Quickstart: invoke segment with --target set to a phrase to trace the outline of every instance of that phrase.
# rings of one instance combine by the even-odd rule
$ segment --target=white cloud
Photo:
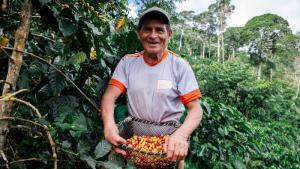
[[[216,1],[212,0],[187,0],[181,3],[176,2],[177,11],[180,12],[184,10],[192,10],[196,12],[197,13],[203,12],[203,11],[207,10],[208,6]]]
[[[244,26],[246,22],[255,16],[261,15],[267,13],[271,13],[276,14],[282,17],[288,21],[293,32],[300,31],[300,1],[298,0],[241,0],[232,0],[232,4],[236,6],[234,12],[228,20],[228,26]],[[187,0],[182,3],[176,3],[178,13],[179,12],[185,10],[193,10],[198,13],[205,11],[210,4],[215,2],[215,0]]]
[[[128,5],[129,9],[129,13],[128,16],[131,17],[136,17],[137,16],[137,12],[138,8],[136,4],[134,2],[130,2]]]

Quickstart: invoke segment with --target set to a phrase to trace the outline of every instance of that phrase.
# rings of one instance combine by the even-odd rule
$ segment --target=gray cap
[[[142,27],[140,26],[148,19],[158,19],[164,22],[164,23],[169,25],[170,24],[170,20],[169,15],[166,11],[158,7],[154,6],[154,7],[149,8],[143,12],[140,16],[139,20],[138,27]]]

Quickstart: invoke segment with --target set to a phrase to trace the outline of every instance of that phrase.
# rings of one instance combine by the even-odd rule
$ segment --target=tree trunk
[[[206,46],[204,41],[203,43],[202,56],[203,60],[205,57],[205,48]]]
[[[223,37],[224,30],[223,19],[225,18],[224,13],[224,8],[222,7],[221,11],[220,22],[221,36],[221,48],[222,54],[221,52],[222,58],[222,62],[223,64],[225,60],[224,51],[224,35]]]
[[[208,54],[208,58],[210,58],[211,50],[211,37],[209,37],[209,45]]]
[[[218,36],[217,47],[217,52],[218,62],[220,62],[220,31],[218,31],[218,34],[217,38]]]
[[[257,79],[260,80],[261,78],[261,73],[262,69],[261,71],[262,67],[262,65],[263,64],[259,63],[257,71]]]
[[[0,11],[4,12],[8,12],[8,0],[3,0],[1,6],[1,10]]]
[[[182,46],[182,42],[183,34],[184,32],[182,28],[180,38],[179,46],[178,50],[180,51]]]
[[[221,39],[221,44],[222,50],[221,48],[222,52],[222,62],[223,64],[225,60],[224,51],[224,41],[223,32],[222,30]],[[222,27],[222,29],[223,29],[223,28]]]
[[[15,34],[15,41],[14,48],[18,50],[23,51],[25,47],[25,42],[27,38],[29,31],[31,19],[32,9],[32,0],[24,0],[21,13],[21,19],[20,24]],[[23,53],[15,50],[13,50],[11,57],[9,60],[9,64],[7,76],[5,82],[3,89],[2,94],[3,95],[10,93],[16,90],[16,85],[21,67],[22,63],[22,58]],[[3,152],[6,139],[6,134],[7,134],[9,130],[8,125],[8,121],[4,120],[0,120],[0,151],[2,151]],[[0,118],[4,118],[10,116],[10,114],[12,107],[12,102],[10,101],[2,101],[4,102],[0,102]]]
[[[293,100],[296,100],[298,98],[300,89],[300,77],[297,77],[296,73],[294,76],[294,80],[295,80],[297,86],[297,90],[295,96],[294,95]]]

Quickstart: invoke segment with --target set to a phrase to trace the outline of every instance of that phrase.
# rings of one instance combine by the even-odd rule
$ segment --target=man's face
[[[172,33],[171,31],[167,29],[166,24],[159,20],[147,20],[143,25],[139,31],[137,33],[139,39],[145,51],[146,52],[151,55],[155,55],[163,53],[167,46],[169,38],[171,37]]]

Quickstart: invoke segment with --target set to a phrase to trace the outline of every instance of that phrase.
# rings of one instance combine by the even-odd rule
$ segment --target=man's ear
[[[168,33],[169,38],[171,38],[173,34],[173,31],[171,30],[169,30]]]
[[[138,39],[140,40],[139,32],[138,31],[134,32],[136,33]]]

